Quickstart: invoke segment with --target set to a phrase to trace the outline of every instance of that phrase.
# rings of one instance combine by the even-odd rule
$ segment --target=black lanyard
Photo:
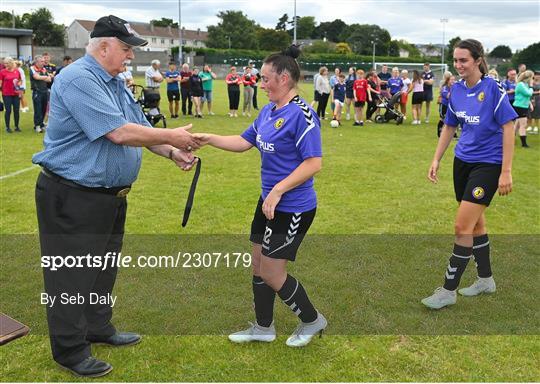
[[[200,173],[202,161],[200,157],[196,157],[198,160],[195,171],[192,181],[185,207],[183,217],[182,223],[182,227],[186,226],[189,219],[190,214],[193,204],[194,197],[196,188]]]

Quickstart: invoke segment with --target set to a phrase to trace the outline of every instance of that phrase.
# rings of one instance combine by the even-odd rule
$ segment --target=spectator
[[[242,78],[238,74],[235,66],[231,66],[230,71],[225,80],[227,84],[228,95],[229,99],[229,117],[238,117],[237,113],[238,111],[240,96],[240,84],[242,84]]]
[[[167,85],[167,94],[169,105],[169,109],[171,118],[178,118],[180,94],[179,89],[180,72],[177,71],[176,65],[174,62],[170,62],[168,71],[165,72],[165,77]]]
[[[455,82],[455,76],[451,75],[453,73],[446,71],[443,76],[443,80],[440,86],[440,95],[438,99],[439,109],[439,113],[440,119],[437,128],[437,136],[440,137],[441,132],[444,125],[444,120],[447,112],[451,90],[451,88]],[[457,137],[456,132],[453,137]]]
[[[19,105],[20,107],[19,91],[21,83],[21,77],[14,60],[10,57],[5,57],[4,62],[5,68],[0,71],[0,85],[5,111],[4,118],[7,133],[12,133],[10,126],[11,111],[13,110],[15,129],[16,132],[20,132],[19,123]]]
[[[392,77],[388,80],[387,85],[391,96],[392,96],[398,92],[400,92],[403,86],[403,82],[399,75],[400,74],[399,69],[398,67],[394,67],[392,70]]]
[[[126,63],[123,63],[122,69],[123,67],[123,72],[119,73],[118,77],[119,77],[124,80],[125,83],[128,88],[131,88],[133,84],[134,86],[134,81],[132,73],[128,68]]]
[[[496,80],[499,80],[499,76],[497,71],[493,68],[494,69],[489,70],[488,75],[489,76]]]
[[[410,79],[409,77],[408,79],[408,72],[405,68],[401,72],[401,76],[403,84],[401,91],[402,91],[400,102],[400,105],[401,111],[403,115],[403,120],[406,120],[407,109],[408,95],[411,92],[412,88],[412,83]]]
[[[66,56],[68,55],[64,56],[62,66],[57,68],[56,73],[57,76],[61,71],[63,69],[72,63],[73,61],[71,56]]]
[[[202,79],[203,91],[203,97],[201,101],[202,102],[201,109],[201,113],[204,106],[204,103],[207,102],[208,114],[211,115],[215,115],[212,111],[212,100],[213,80],[217,78],[216,74],[211,71],[210,65],[204,65],[203,70],[199,75]]]
[[[372,116],[374,112],[378,109],[377,105],[380,99],[380,95],[381,91],[379,83],[380,80],[376,72],[373,69],[368,75],[367,82],[368,80],[368,105],[366,113],[366,122],[372,122]]]
[[[328,99],[330,95],[331,90],[330,85],[328,78],[328,68],[324,66],[319,69],[319,76],[317,77],[316,90],[319,94],[319,102],[317,108],[317,114],[321,119],[325,119],[325,112],[327,107]]]
[[[188,64],[184,63],[182,66],[182,70],[180,73],[181,80],[180,81],[180,87],[182,102],[182,112],[184,116],[187,114],[192,116],[192,105],[193,105],[191,97],[190,86],[190,82],[189,80],[192,74],[190,70]]]
[[[531,127],[528,128],[527,131],[533,134],[539,134],[540,120],[540,72],[535,72],[534,78],[533,91],[532,110],[530,110]]]
[[[519,75],[517,79],[518,83],[515,89],[515,98],[513,104],[513,106],[518,115],[518,119],[516,121],[516,130],[518,130],[521,142],[523,148],[528,148],[526,137],[527,116],[531,101],[531,98],[533,94],[533,80],[534,74],[531,70],[526,70]]]
[[[53,80],[53,78],[44,67],[44,60],[42,56],[39,55],[35,57],[34,65],[30,69],[30,75],[32,94],[34,113],[34,130],[38,133],[42,133],[45,127],[44,120],[46,114],[47,108],[49,91],[47,87]]]
[[[330,87],[330,92],[331,108],[333,112],[335,108],[333,92],[334,87],[338,82],[338,76],[342,73],[341,68],[337,67],[336,67],[334,71],[334,75],[331,76],[329,81]]]
[[[527,69],[526,64],[522,63],[523,64],[519,64],[518,69],[518,74],[520,74],[526,71]]]
[[[338,125],[341,125],[341,117],[342,111],[345,101],[346,94],[345,75],[341,73],[338,76],[338,82],[334,86],[333,92],[334,98],[334,102],[335,108],[333,112],[333,119],[338,121]]]
[[[252,102],[254,110],[259,110],[258,105],[257,97],[258,81],[259,81],[261,76],[258,70],[255,65],[256,63],[253,61],[249,61],[249,66],[251,67],[252,75],[255,76],[255,83],[253,86],[253,98]]]
[[[44,61],[43,67],[51,77],[52,81],[51,82],[47,84],[47,88],[50,90],[52,86],[52,84],[57,73],[57,66],[54,64],[50,62],[51,58],[50,54],[48,52],[44,52],[42,56]],[[50,96],[50,91],[49,93],[49,98]]]
[[[253,87],[256,82],[256,78],[251,71],[251,67],[245,67],[245,72],[242,79],[244,87],[244,95],[243,110],[242,115],[245,116],[247,112],[247,116],[251,116],[251,111],[253,96]]]
[[[392,77],[390,73],[388,72],[388,68],[386,64],[383,64],[381,72],[379,73],[378,74],[381,95],[387,98],[390,98],[390,94],[388,90],[388,80]]]
[[[363,126],[364,124],[362,117],[363,113],[363,108],[365,103],[368,99],[368,89],[369,85],[365,77],[365,72],[361,69],[356,70],[356,79],[353,85],[354,96],[355,118],[354,126]]]
[[[17,70],[19,71],[21,78],[21,83],[19,93],[20,102],[21,106],[21,112],[25,113],[28,112],[29,108],[25,99],[26,83],[26,78],[24,70],[22,67],[24,62],[20,61],[16,61]]]
[[[424,87],[423,91],[424,99],[426,106],[425,123],[429,123],[430,109],[430,104],[433,99],[433,87],[434,77],[433,73],[430,68],[430,63],[425,63],[423,67],[424,70],[421,76],[423,81],[423,87]],[[419,120],[421,119],[420,114],[417,119]],[[420,106],[420,113],[421,111],[421,104]]]
[[[505,80],[503,80],[501,84],[505,90],[509,100],[509,101],[512,106],[515,98],[515,93],[517,74],[516,70],[512,68],[510,68],[507,72],[507,76]]]
[[[421,109],[423,100],[425,100],[424,95],[425,86],[424,85],[424,81],[422,77],[417,70],[414,70],[413,73],[412,89],[413,93],[412,100],[412,109],[413,119],[412,124],[417,125],[421,124]]]
[[[156,59],[151,61],[151,66],[146,70],[145,75],[146,87],[152,89],[159,90],[160,85],[163,81],[163,76],[160,71],[160,61]]]
[[[195,106],[195,118],[202,118],[201,99],[203,95],[202,80],[199,74],[199,69],[196,67],[194,67],[192,73],[189,80],[190,84],[190,91],[193,102]]]
[[[356,77],[356,68],[350,66],[348,75],[345,80],[346,90],[346,96],[345,100],[346,108],[346,120],[350,120],[350,109],[351,105],[354,101],[354,93],[353,88],[354,82],[357,78]]]

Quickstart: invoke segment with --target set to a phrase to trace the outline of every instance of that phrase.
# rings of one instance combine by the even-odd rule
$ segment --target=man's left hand
[[[191,170],[193,166],[197,163],[198,159],[194,156],[192,152],[185,151],[178,149],[173,151],[171,158],[179,168],[180,167],[182,170],[187,171]]]

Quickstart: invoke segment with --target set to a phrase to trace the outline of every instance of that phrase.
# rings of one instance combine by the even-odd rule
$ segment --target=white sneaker
[[[530,126],[526,128],[526,132],[530,133],[531,131],[532,133],[533,128],[534,127]]]
[[[242,112],[242,116],[245,116],[245,112]]]
[[[456,292],[447,290],[443,287],[439,287],[434,291],[433,295],[423,299],[421,302],[426,306],[433,309],[440,309],[446,306],[452,305],[456,303]]]
[[[458,290],[459,294],[466,296],[474,296],[478,295],[482,293],[494,293],[496,290],[496,285],[493,277],[483,278],[478,277],[476,281],[469,287]]]
[[[350,115],[348,112],[346,115],[346,120],[350,120]]]
[[[313,337],[318,333],[322,336],[323,330],[327,327],[328,323],[326,319],[322,314],[318,312],[318,317],[314,322],[308,323],[301,322],[291,336],[286,340],[286,345],[290,347],[301,347],[305,346],[310,343]]]
[[[429,123],[429,118],[426,118],[424,122],[427,123]]]
[[[34,127],[35,132],[38,133],[42,133],[43,131],[43,129],[39,126],[35,126],[37,127]]]
[[[207,114],[211,115],[215,115],[214,112],[210,112]]]
[[[249,111],[247,114],[248,117],[251,117],[251,113]]]
[[[245,343],[255,341],[268,342],[273,342],[276,338],[276,333],[275,328],[273,323],[268,327],[262,327],[256,323],[249,322],[250,327],[246,329],[229,335],[229,340],[236,343]]]
[[[533,127],[533,134],[538,134],[539,132],[539,128],[537,127]]]

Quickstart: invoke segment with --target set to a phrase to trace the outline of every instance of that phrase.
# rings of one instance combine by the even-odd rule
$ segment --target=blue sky
[[[489,50],[500,44],[509,45],[514,52],[540,40],[540,0],[530,0],[503,1],[497,0],[486,1],[482,0],[435,1],[431,0],[391,0],[363,1],[343,0],[305,1],[297,0],[297,15],[302,16],[314,16],[318,22],[329,21],[339,18],[348,23],[377,24],[388,30],[393,38],[402,39],[415,43],[441,43],[443,34],[441,18],[449,19],[445,26],[446,41],[455,36],[479,39]],[[131,21],[147,21],[164,17],[178,19],[178,0],[110,0],[82,1],[48,0],[46,4],[53,14],[56,22],[68,25],[75,19],[96,19],[104,15],[113,14]],[[182,0],[182,23],[186,28],[206,30],[207,26],[218,23],[217,12],[227,10],[241,10],[251,19],[268,28],[274,28],[279,17],[286,13],[291,17],[294,11],[294,0],[273,0],[269,2],[253,1],[207,0]],[[3,0],[2,8],[20,14],[43,6],[43,1],[21,1]]]

